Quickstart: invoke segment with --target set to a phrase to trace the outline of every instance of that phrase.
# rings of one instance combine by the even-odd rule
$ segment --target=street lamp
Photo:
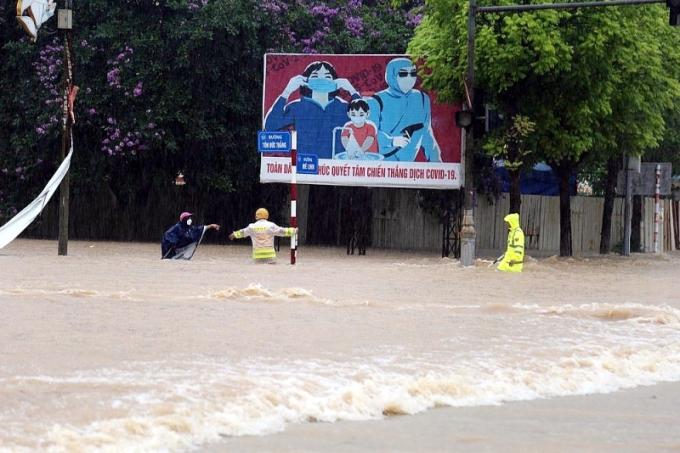
[[[460,264],[465,267],[474,266],[476,258],[476,233],[474,223],[474,215],[473,196],[474,192],[473,177],[474,142],[474,127],[471,127],[475,120],[475,115],[472,109],[474,104],[474,59],[475,37],[475,16],[477,9],[475,0],[469,0],[468,25],[468,66],[466,86],[472,88],[468,94],[468,109],[456,117],[456,122],[469,123],[468,127],[465,127],[466,133],[465,137],[464,166],[464,214],[461,229],[459,234],[461,247]]]
[[[455,120],[457,127],[464,128],[467,132],[473,124],[475,120],[475,113],[471,110],[465,109],[455,113]]]

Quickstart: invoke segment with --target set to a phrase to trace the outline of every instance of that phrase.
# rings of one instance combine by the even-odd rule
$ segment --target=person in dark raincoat
[[[509,230],[507,242],[507,249],[501,261],[498,266],[498,270],[509,272],[521,272],[523,268],[524,253],[525,245],[525,237],[520,225],[519,214],[515,213],[510,213],[504,219],[505,223]]]
[[[218,224],[202,225],[193,225],[193,213],[183,212],[180,216],[179,222],[174,225],[164,233],[162,241],[162,259],[181,259],[188,260],[192,258],[206,231],[212,229],[219,231],[220,227]]]

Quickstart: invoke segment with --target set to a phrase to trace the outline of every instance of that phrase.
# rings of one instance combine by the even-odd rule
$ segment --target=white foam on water
[[[36,442],[25,451],[67,452],[72,451],[186,451],[204,443],[217,441],[223,436],[264,435],[281,431],[290,423],[377,419],[391,414],[414,414],[439,406],[465,406],[494,405],[512,401],[606,392],[664,381],[680,381],[680,344],[654,345],[640,339],[638,343],[606,348],[584,346],[570,354],[556,359],[554,355],[527,354],[522,360],[504,358],[502,354],[487,357],[447,358],[432,356],[376,356],[369,361],[294,360],[263,358],[231,363],[206,359],[128,364],[125,368],[94,371],[71,376],[22,376],[0,381],[5,393],[20,389],[38,395],[51,392],[56,396],[52,406],[42,408],[53,416],[29,427],[2,421],[19,416],[35,417],[36,408],[25,402],[18,401],[0,411],[0,431],[4,446],[21,451],[21,443],[30,435]],[[70,417],[69,412],[78,410],[81,404],[96,405],[89,417]]]

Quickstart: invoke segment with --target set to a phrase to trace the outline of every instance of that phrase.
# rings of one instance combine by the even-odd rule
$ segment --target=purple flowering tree
[[[206,215],[218,220],[226,213],[238,223],[251,217],[253,204],[283,202],[288,187],[259,184],[259,157],[254,150],[256,133],[261,127],[262,57],[265,52],[346,53],[403,53],[422,14],[422,1],[396,10],[389,1],[231,0],[185,0],[118,2],[91,0],[74,4],[75,85],[80,88],[75,103],[75,153],[71,169],[72,202],[85,204],[75,212],[88,211],[87,204],[100,201],[102,189],[115,200],[118,209],[130,218],[126,231],[102,239],[156,240],[165,219],[174,218],[177,206],[204,205]],[[44,24],[37,42],[29,44],[18,26],[12,27],[15,11],[0,6],[0,48],[0,99],[5,109],[0,114],[0,219],[7,219],[39,192],[59,162],[63,50],[54,20]],[[180,191],[173,183],[178,171],[183,173],[187,183]],[[160,193],[166,193],[173,201],[150,202]],[[75,231],[86,231],[76,224],[82,220],[74,215]]]

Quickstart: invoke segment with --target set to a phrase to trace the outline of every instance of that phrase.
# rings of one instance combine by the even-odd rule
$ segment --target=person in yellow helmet
[[[505,223],[509,230],[507,242],[507,249],[498,266],[498,270],[509,272],[521,272],[523,268],[524,253],[525,245],[525,237],[520,225],[519,214],[515,213],[511,213],[504,218]]]
[[[235,231],[229,235],[230,240],[239,239],[247,237],[251,238],[253,250],[252,257],[255,262],[273,264],[276,262],[276,254],[274,246],[274,240],[275,236],[290,237],[297,233],[297,228],[289,227],[281,227],[268,220],[269,216],[267,209],[263,208],[259,208],[256,212],[255,217],[256,221],[250,224],[245,228]]]

